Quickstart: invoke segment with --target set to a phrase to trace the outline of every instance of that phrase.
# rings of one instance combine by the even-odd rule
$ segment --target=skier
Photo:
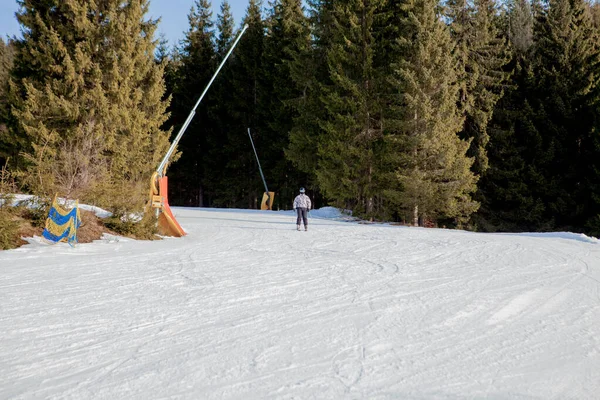
[[[305,190],[302,186],[300,189],[300,194],[294,199],[293,206],[294,210],[297,214],[297,229],[299,232],[301,225],[302,220],[303,222],[305,231],[307,231],[307,227],[308,221],[307,214],[311,207],[311,201],[309,197],[305,194]]]

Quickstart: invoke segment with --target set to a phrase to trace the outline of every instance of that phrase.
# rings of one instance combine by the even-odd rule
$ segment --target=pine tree
[[[526,55],[529,51],[533,44],[533,15],[531,6],[528,0],[511,0],[507,2],[508,30],[508,36],[513,52],[520,56]]]
[[[309,0],[308,25],[309,23],[311,43],[308,48],[302,50],[295,56],[290,64],[290,71],[292,80],[301,92],[301,96],[294,102],[295,114],[294,124],[289,135],[289,144],[285,150],[286,158],[299,170],[306,174],[307,185],[316,188],[316,173],[318,162],[318,140],[321,130],[320,122],[328,117],[322,102],[324,86],[331,85],[326,55],[332,44],[333,12],[333,0]]]
[[[115,0],[94,4],[81,0],[47,1],[41,4],[25,0],[18,15],[25,33],[17,51],[15,81],[11,89],[14,99],[23,92],[24,101],[14,104],[22,138],[32,145],[27,154],[28,166],[24,181],[34,192],[47,195],[59,193],[104,205],[121,214],[145,202],[150,174],[168,148],[168,133],[160,129],[166,118],[165,111],[168,103],[162,99],[164,93],[163,70],[154,60],[156,21],[144,20],[149,3],[144,0],[126,2]]]
[[[223,59],[230,48],[234,39],[234,20],[231,11],[230,5],[226,0],[221,3],[220,12],[217,17],[217,29],[219,33],[216,43],[216,52],[220,59]]]
[[[382,105],[379,97],[374,60],[378,48],[374,36],[374,23],[377,10],[384,2],[377,0],[357,0],[344,3],[334,3],[331,10],[330,45],[325,51],[328,70],[328,79],[321,85],[322,95],[321,99],[326,115],[319,121],[317,181],[322,192],[337,205],[350,208],[358,215],[370,218],[377,217],[379,200],[382,190],[379,186],[379,152],[382,145]]]
[[[498,25],[497,8],[494,0],[475,0],[471,3],[466,0],[452,0],[447,3],[449,17],[451,21],[450,28],[456,44],[455,55],[458,61],[458,74],[460,87],[458,103],[465,115],[465,123],[460,136],[466,139],[472,139],[468,155],[475,158],[473,169],[478,176],[488,168],[487,145],[489,141],[487,127],[492,115],[494,106],[502,94],[501,86],[507,75],[503,70],[503,66],[509,62],[505,41],[501,36]]]
[[[596,29],[600,28],[600,5],[598,2],[594,2],[590,4],[589,4],[592,21]]]
[[[47,25],[55,25],[57,30],[62,29],[63,40],[72,40],[72,34],[67,38],[67,34],[59,23],[61,12],[60,3],[56,0],[37,1],[33,0],[17,0],[21,12],[16,14],[18,20],[22,28],[23,40],[13,40],[15,50],[13,67],[10,74],[9,87],[6,99],[7,103],[5,117],[8,129],[3,133],[2,142],[7,143],[6,147],[13,164],[22,169],[24,164],[23,155],[32,152],[32,146],[25,133],[20,126],[14,114],[10,111],[12,107],[20,108],[26,93],[24,85],[25,78],[42,83],[47,73],[42,61],[43,56],[35,47],[42,39],[41,37],[47,29]]]
[[[544,192],[543,166],[552,160],[545,150],[540,132],[535,126],[536,112],[526,98],[532,89],[534,73],[530,60],[526,58],[516,58],[511,85],[497,105],[489,131],[491,137],[489,150],[490,168],[483,174],[480,184],[481,209],[478,211],[476,220],[479,229],[487,231],[517,231],[521,230],[532,231],[552,228],[544,219],[547,209],[543,196]],[[520,50],[513,48],[515,52]]]
[[[108,122],[105,126],[112,135],[105,132],[103,139],[108,143],[109,171],[112,179],[117,185],[117,192],[125,208],[130,200],[127,195],[135,189],[140,191],[143,200],[147,192],[147,184],[150,175],[157,166],[168,148],[169,131],[165,132],[162,128],[167,119],[168,100],[164,100],[165,87],[163,66],[155,64],[154,55],[157,44],[154,37],[158,21],[145,19],[149,5],[149,0],[132,0],[125,2],[118,0],[110,0],[101,11],[110,20],[100,30],[102,37],[108,42],[100,55],[107,85],[106,98],[109,102]],[[79,6],[88,4],[78,0]]]
[[[453,43],[447,28],[436,13],[436,3],[432,0],[412,0],[399,5],[401,25],[395,54],[397,58],[392,65],[393,74],[390,82],[396,93],[395,99],[390,105],[390,129],[385,139],[396,148],[397,178],[402,188],[388,191],[389,195],[403,210],[412,211],[414,224],[418,223],[421,217],[430,219],[451,218],[463,223],[477,208],[478,204],[470,198],[476,187],[477,178],[470,170],[473,160],[465,155],[470,144],[457,136],[464,122],[456,103],[458,95],[458,78],[456,72],[456,60],[448,55],[453,54]]]
[[[155,61],[159,64],[164,62],[168,62],[170,57],[170,51],[167,38],[165,34],[161,33],[159,36],[158,43],[155,52]]]
[[[231,63],[233,91],[229,99],[232,105],[227,142],[227,152],[224,156],[227,161],[224,171],[223,191],[219,194],[221,198],[234,200],[227,200],[227,205],[248,208],[257,208],[264,191],[264,186],[257,168],[255,157],[248,136],[248,127],[251,130],[259,156],[264,156],[265,141],[261,137],[265,123],[261,118],[263,105],[264,75],[263,65],[265,26],[262,16],[262,0],[250,0],[242,23],[249,26],[239,43],[235,51],[235,57]]]
[[[599,48],[589,12],[584,0],[553,0],[539,17],[536,24],[536,81],[537,87],[532,100],[539,119],[536,124],[542,134],[546,151],[550,153],[552,161],[545,165],[544,173],[546,182],[546,200],[550,211],[556,219],[557,226],[580,230],[590,213],[589,187],[586,186],[585,177],[589,176],[588,169],[598,155],[594,148],[596,111],[599,95]]]
[[[224,183],[226,179],[225,170],[229,154],[227,150],[228,144],[228,134],[233,123],[232,118],[232,107],[233,77],[232,64],[235,63],[236,53],[234,52],[220,71],[210,90],[210,99],[215,99],[208,104],[209,110],[212,135],[207,137],[207,153],[205,157],[207,173],[204,180],[206,187],[204,195],[206,205],[215,206],[227,206],[228,196],[222,194],[228,191]],[[228,1],[222,1],[217,18],[216,29],[217,33],[216,42],[216,63],[220,63],[224,58],[231,47],[235,38],[234,21]]]
[[[304,176],[296,171],[284,155],[284,150],[288,145],[290,132],[294,126],[294,121],[297,117],[297,112],[295,106],[303,93],[301,87],[295,83],[292,77],[293,63],[310,49],[310,33],[307,19],[303,12],[301,0],[277,0],[274,4],[267,22],[267,34],[265,40],[264,68],[265,84],[262,102],[263,106],[261,118],[265,123],[263,129],[263,141],[266,158],[261,163],[272,178],[271,183],[277,190],[276,204],[283,204],[288,207],[289,199],[296,195],[298,186],[303,184]]]
[[[0,166],[3,166],[8,158],[13,155],[16,149],[9,136],[8,127],[10,111],[8,102],[9,84],[9,79],[11,71],[13,67],[15,50],[13,41],[9,40],[5,44],[4,39],[0,38]]]
[[[483,173],[479,185],[478,197],[481,202],[481,207],[474,219],[478,228],[486,231],[532,229],[542,218],[545,207],[539,195],[539,174],[532,161],[534,156],[541,156],[540,149],[539,133],[530,121],[534,113],[526,98],[532,84],[531,50],[533,43],[533,13],[528,0],[512,0],[507,3],[506,11],[503,17],[505,31],[510,43],[511,61],[506,69],[511,71],[511,78],[504,95],[496,105],[489,129],[490,135],[490,144],[488,151],[490,168]]]
[[[188,15],[189,27],[181,46],[178,57],[180,62],[173,94],[172,113],[171,122],[174,128],[174,133],[179,131],[215,71],[214,24],[212,20],[211,3],[207,0],[196,0]],[[208,150],[207,142],[212,134],[210,118],[208,110],[214,102],[215,98],[212,91],[206,95],[180,141],[178,148],[181,153],[179,160],[173,164],[169,174],[171,184],[174,189],[172,199],[173,204],[200,206],[205,206],[204,194],[206,190],[206,157]]]
[[[0,102],[5,102],[8,90],[8,82],[11,70],[13,66],[14,60],[14,54],[15,50],[13,41],[10,40],[6,43],[0,36]]]
[[[497,108],[494,123],[492,170],[482,179],[482,189],[487,194],[482,209],[493,229],[512,230],[516,229],[539,230],[565,229],[580,230],[593,218],[596,204],[593,199],[597,192],[594,164],[598,156],[595,140],[598,88],[598,48],[587,5],[582,1],[557,0],[544,5],[534,1],[531,14],[535,17],[534,35],[528,35],[531,26],[528,6],[517,0],[509,10],[510,28],[512,32],[515,70],[512,86]],[[533,37],[533,44],[520,41],[519,37]]]

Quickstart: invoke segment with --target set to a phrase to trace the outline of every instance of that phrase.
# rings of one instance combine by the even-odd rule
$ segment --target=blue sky
[[[148,17],[155,18],[161,17],[161,21],[158,28],[158,33],[164,33],[171,46],[177,43],[183,37],[184,33],[188,28],[187,16],[195,0],[150,0],[150,8]],[[0,0],[0,36],[4,38],[7,36],[20,35],[20,28],[14,15],[18,8],[16,0]],[[248,0],[228,0],[237,25],[239,25],[246,11]],[[213,12],[213,18],[216,18],[217,14],[220,10],[221,0],[212,0]],[[266,0],[263,5],[267,4]]]

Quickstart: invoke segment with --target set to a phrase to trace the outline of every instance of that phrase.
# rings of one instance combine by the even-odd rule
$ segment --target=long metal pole
[[[166,165],[169,159],[182,136],[189,125],[192,119],[195,114],[196,109],[200,103],[223,66],[234,49],[244,33],[248,27],[248,24],[245,24],[242,30],[234,42],[232,46],[222,61],[198,100],[177,135],[170,147],[167,153],[160,164],[156,172],[157,172],[160,178],[164,175]]]
[[[254,145],[252,137],[250,132],[250,128],[248,128],[248,134],[254,151],[259,169],[261,177],[263,181],[265,187],[265,191],[270,198],[269,192],[266,181],[264,177],[260,163],[255,146]]]

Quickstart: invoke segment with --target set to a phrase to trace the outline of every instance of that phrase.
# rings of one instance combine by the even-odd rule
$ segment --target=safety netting
[[[77,230],[81,224],[81,219],[79,211],[78,202],[76,202],[74,207],[70,210],[66,210],[61,206],[59,204],[56,197],[55,197],[51,206],[42,236],[47,240],[53,243],[66,242],[73,246],[77,243]]]

